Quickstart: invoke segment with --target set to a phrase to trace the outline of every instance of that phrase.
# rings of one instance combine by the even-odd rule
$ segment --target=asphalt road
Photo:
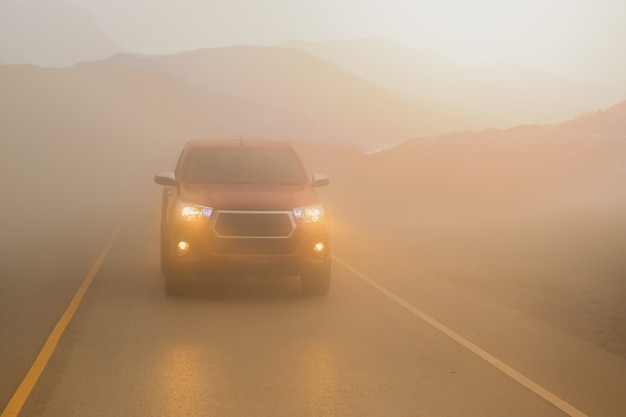
[[[19,416],[73,417],[148,416],[426,416],[626,416],[626,361],[598,347],[460,287],[424,269],[410,257],[410,248],[399,249],[335,218],[333,224],[333,282],[329,296],[317,298],[302,297],[297,280],[290,278],[267,280],[250,277],[221,282],[197,282],[191,295],[179,299],[164,296],[158,262],[159,191],[151,189],[123,215],[113,210],[96,218],[61,219],[38,231],[26,252],[24,242],[3,242],[0,302],[0,409],[3,417],[10,415],[6,407],[74,295],[106,245],[117,223],[121,225],[117,236],[40,377],[19,411]]]

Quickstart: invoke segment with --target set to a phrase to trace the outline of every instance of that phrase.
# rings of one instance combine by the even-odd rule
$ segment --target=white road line
[[[412,305],[389,290],[379,284],[340,258],[333,254],[333,259],[343,267],[393,301],[447,336],[456,342],[481,358],[508,376],[528,389],[552,404],[567,414],[572,417],[589,417],[567,402],[552,393],[484,350],[474,344],[459,334]]]

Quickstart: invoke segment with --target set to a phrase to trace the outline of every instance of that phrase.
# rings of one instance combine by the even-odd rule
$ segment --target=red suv
[[[321,173],[309,176],[301,160],[294,150],[284,142],[239,140],[205,140],[188,142],[184,147],[174,172],[165,172],[155,176],[155,183],[165,186],[162,201],[161,244],[161,268],[165,277],[165,291],[169,296],[184,293],[192,275],[291,275],[300,277],[303,293],[311,295],[326,295],[330,285],[330,253],[328,223],[326,213],[314,189],[329,184],[329,178]]]

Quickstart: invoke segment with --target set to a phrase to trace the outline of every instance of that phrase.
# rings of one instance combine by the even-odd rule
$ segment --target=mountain
[[[363,165],[361,169],[373,190],[378,186],[380,193],[391,193],[381,201],[396,201],[396,205],[410,207],[410,200],[419,200],[422,212],[445,212],[464,217],[475,215],[487,218],[498,213],[510,216],[527,215],[540,211],[546,212],[571,211],[583,214],[595,210],[620,213],[626,205],[626,101],[607,109],[589,114],[555,125],[518,126],[513,128],[457,132],[408,141],[395,148],[370,156],[369,167]],[[391,190],[383,184],[395,184],[396,190]],[[398,189],[408,190],[405,195],[398,193]]]
[[[429,101],[411,100],[344,70],[335,65],[301,50],[269,47],[240,46],[224,48],[211,48],[164,56],[148,56],[118,55],[104,62],[92,63],[84,65],[136,68],[170,77],[187,86],[187,98],[213,118],[231,129],[236,136],[262,136],[277,139],[293,139],[320,142],[366,144],[396,144],[416,136],[436,134],[465,127],[466,122],[439,113]]]
[[[96,67],[44,68],[33,66],[7,65],[0,68],[0,161],[4,189],[16,199],[33,197],[45,200],[49,193],[57,196],[56,201],[65,194],[74,192],[73,185],[80,184],[88,189],[97,190],[100,185],[113,182],[118,188],[132,187],[136,178],[145,181],[146,172],[159,168],[151,164],[161,161],[164,169],[174,166],[181,144],[190,138],[227,135],[221,125],[180,97],[183,87],[175,81],[136,69],[105,69]],[[144,163],[145,159],[151,161],[148,167]]]
[[[43,66],[69,66],[81,61],[102,59],[125,50],[101,30],[92,16],[81,8],[69,5],[60,0],[30,0],[19,2],[12,0],[0,0],[0,64],[31,64]]]
[[[334,63],[347,71],[376,83],[398,93],[422,100],[439,102],[438,112],[469,121],[468,128],[503,128],[523,124],[555,123],[599,108],[603,108],[624,99],[626,90],[583,82],[576,82],[528,68],[499,64],[486,64],[464,67],[455,64],[439,54],[430,50],[409,48],[384,38],[343,41],[311,42],[290,41],[277,46],[303,50]]]
[[[592,135],[611,136],[626,139],[626,100],[618,104],[607,109],[594,112],[582,115],[572,120],[559,124],[560,130],[570,133]]]

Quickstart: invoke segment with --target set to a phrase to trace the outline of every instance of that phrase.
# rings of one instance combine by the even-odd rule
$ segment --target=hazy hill
[[[397,144],[417,135],[434,134],[461,128],[465,123],[441,114],[427,101],[409,100],[382,87],[347,72],[333,64],[300,50],[279,48],[241,46],[237,47],[205,49],[165,56],[141,56],[119,55],[105,62],[90,64],[117,67],[135,67],[166,75],[186,84],[188,89],[187,97],[215,119],[235,130],[237,134],[323,142],[369,144]]]
[[[334,63],[348,71],[399,93],[423,100],[437,101],[441,112],[471,121],[466,127],[471,128],[496,127],[503,128],[521,124],[556,123],[583,113],[608,106],[624,99],[626,92],[620,89],[588,83],[569,81],[553,75],[526,68],[508,65],[490,64],[467,67],[457,65],[431,50],[408,48],[385,38],[375,38],[349,41],[331,41],[314,43],[294,41],[283,43],[280,47],[301,49]]]
[[[380,99],[385,106],[395,103],[395,96],[335,68],[300,51],[285,52],[272,48],[228,48],[172,56],[147,58],[119,56],[111,60],[56,69],[27,66],[0,66],[0,134],[3,139],[0,160],[6,190],[10,195],[28,197],[33,190],[59,191],[55,184],[69,185],[63,192],[72,193],[70,183],[87,187],[117,181],[123,188],[157,169],[171,169],[183,141],[203,137],[236,137],[243,131],[244,135],[316,141],[331,138],[313,167],[322,170],[332,161],[336,161],[328,170],[342,189],[363,187],[362,202],[372,209],[393,205],[399,212],[419,207],[421,213],[454,212],[487,214],[495,208],[521,211],[541,207],[614,206],[626,201],[626,155],[624,103],[553,126],[522,126],[505,130],[464,131],[411,140],[393,149],[367,157],[354,148],[338,154],[336,146],[359,142],[361,133],[366,140],[381,139],[366,132],[379,130],[399,142],[399,131],[392,112],[376,118],[377,102],[351,108],[356,93],[361,100]],[[253,71],[235,71],[238,65],[264,63]],[[320,112],[319,125],[305,124],[315,110]],[[408,122],[416,109],[406,106]],[[21,177],[28,187],[9,179]],[[323,124],[326,128],[323,135],[316,128]],[[334,131],[329,120],[338,120]],[[285,125],[295,131],[281,130]]]
[[[626,204],[626,129],[623,103],[609,109],[555,126],[521,126],[504,130],[466,131],[414,139],[391,149],[367,156],[353,149],[336,147],[314,148],[303,143],[298,145],[313,165],[330,173],[335,187],[325,191],[332,195],[331,201],[343,201],[340,208],[344,215],[366,222],[382,213],[391,212],[381,233],[394,232],[400,234],[412,227],[434,234],[439,229],[462,234],[469,227],[479,228],[487,223],[493,226],[503,223],[524,223],[530,219],[554,216],[570,219],[577,216],[616,216],[622,219]],[[340,190],[352,189],[349,197],[345,199]],[[604,134],[608,127],[613,132],[609,135]]]
[[[114,191],[118,193],[128,192],[138,185],[147,182],[154,171],[173,167],[183,142],[192,138],[227,135],[220,125],[180,97],[181,86],[172,80],[135,69],[102,69],[95,67],[81,67],[53,69],[30,66],[0,66],[0,186],[11,198],[29,204],[36,204],[44,210],[59,206],[71,211],[87,204],[108,204]],[[20,210],[19,206],[10,206],[6,210]]]
[[[467,216],[471,213],[488,216],[492,213],[513,213],[557,210],[598,210],[621,211],[626,204],[626,101],[605,110],[574,119],[555,126],[521,126],[504,130],[495,129],[482,132],[465,131],[409,141],[396,148],[373,156],[371,169],[384,175],[385,181],[392,181],[414,191],[424,199],[424,207],[433,204],[436,211],[442,208],[450,212],[463,211]]]
[[[91,15],[81,8],[69,5],[61,0],[28,0],[19,2],[14,0],[0,0],[0,64],[32,64],[44,66],[68,66],[80,61],[102,59],[123,51],[122,47],[117,44],[100,29]]]
[[[626,140],[626,100],[608,109],[582,115],[572,120],[565,122],[560,125],[560,129],[565,132],[580,134],[591,134],[620,137]]]

